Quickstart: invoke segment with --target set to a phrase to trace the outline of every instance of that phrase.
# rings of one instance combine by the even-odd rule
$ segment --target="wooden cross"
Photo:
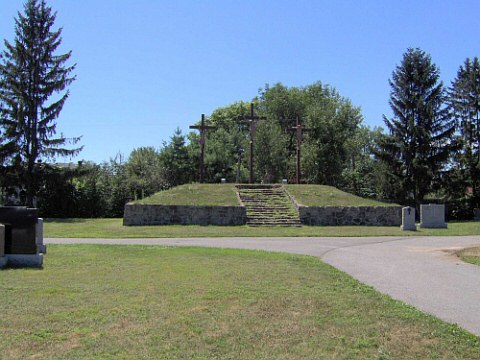
[[[204,175],[205,171],[204,166],[205,148],[205,144],[206,132],[208,130],[216,129],[218,127],[213,126],[205,125],[205,114],[202,114],[201,121],[201,125],[192,125],[188,127],[191,129],[198,129],[200,132],[201,157],[200,160],[200,183],[204,183]]]
[[[267,117],[254,115],[254,105],[255,104],[251,103],[250,110],[250,116],[244,117],[243,118],[244,120],[248,120],[249,125],[250,139],[250,165],[249,163],[250,176],[249,183],[253,184],[254,182],[254,154],[253,156],[254,146],[255,125],[255,121],[267,119],[265,118]]]
[[[301,124],[301,120],[300,116],[297,116],[296,121],[296,126],[293,127],[288,129],[288,130],[292,132],[295,131],[296,133],[297,140],[296,149],[296,184],[300,184],[301,178],[301,145],[303,138],[303,133],[304,131],[309,132],[307,131],[311,131],[314,129],[304,128]]]

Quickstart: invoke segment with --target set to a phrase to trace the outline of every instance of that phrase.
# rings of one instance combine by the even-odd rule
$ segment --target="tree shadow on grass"
[[[44,221],[51,223],[84,223],[90,220],[94,220],[93,219],[85,218],[48,218]]]

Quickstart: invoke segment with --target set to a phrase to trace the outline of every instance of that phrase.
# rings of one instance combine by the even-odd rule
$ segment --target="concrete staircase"
[[[237,185],[237,191],[240,199],[246,209],[247,219],[247,225],[252,226],[302,226],[300,221],[298,212],[290,198],[286,193],[281,185]]]

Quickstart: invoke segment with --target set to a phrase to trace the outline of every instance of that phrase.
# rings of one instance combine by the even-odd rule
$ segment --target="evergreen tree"
[[[37,160],[59,156],[73,156],[82,149],[64,149],[66,143],[76,143],[80,138],[67,139],[61,135],[56,137],[56,121],[69,95],[69,91],[63,92],[76,78],[72,75],[75,65],[69,66],[65,65],[71,56],[71,52],[59,55],[54,54],[61,43],[61,30],[52,30],[56,16],[52,9],[46,5],[45,0],[27,0],[24,6],[24,14],[19,13],[15,21],[15,40],[12,44],[5,40],[5,49],[0,56],[0,124],[2,131],[0,142],[2,162],[16,167],[24,175],[17,179],[26,189],[26,205],[32,206],[38,183],[38,171]]]
[[[469,185],[472,190],[472,203],[473,207],[480,207],[480,192],[479,188],[480,176],[480,63],[476,56],[473,60],[467,58],[463,66],[460,67],[449,91],[449,106],[452,114],[456,121],[460,131],[460,143],[461,149],[458,160],[460,173],[463,180],[463,191]]]
[[[384,121],[390,133],[380,137],[376,154],[385,164],[389,172],[388,177],[393,176],[399,185],[397,194],[392,194],[398,201],[418,205],[433,188],[434,183],[449,155],[451,137],[455,129],[453,120],[448,119],[447,112],[444,106],[444,93],[443,84],[439,79],[439,69],[433,64],[430,56],[420,49],[409,48],[403,56],[402,62],[396,68],[389,83],[391,87],[391,97],[389,102],[394,116],[390,120],[384,115]]]
[[[164,143],[164,146],[161,150],[159,155],[160,165],[165,172],[165,187],[171,187],[191,182],[194,178],[197,171],[192,165],[195,162],[191,159],[186,142],[186,137],[182,134],[181,130],[177,128],[170,140],[170,143]]]

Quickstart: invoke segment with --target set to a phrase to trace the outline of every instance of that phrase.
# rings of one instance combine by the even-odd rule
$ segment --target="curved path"
[[[319,257],[327,263],[347,273],[364,283],[372,286],[380,291],[448,322],[457,324],[480,337],[480,267],[462,262],[453,254],[456,250],[473,246],[480,246],[480,236],[466,236],[462,237],[355,237],[344,238],[340,237],[330,238],[226,238],[128,239],[65,239],[53,238],[45,239],[45,244],[68,244],[79,243],[102,244],[138,244],[180,246],[199,246],[229,248],[250,249],[292,253]]]

